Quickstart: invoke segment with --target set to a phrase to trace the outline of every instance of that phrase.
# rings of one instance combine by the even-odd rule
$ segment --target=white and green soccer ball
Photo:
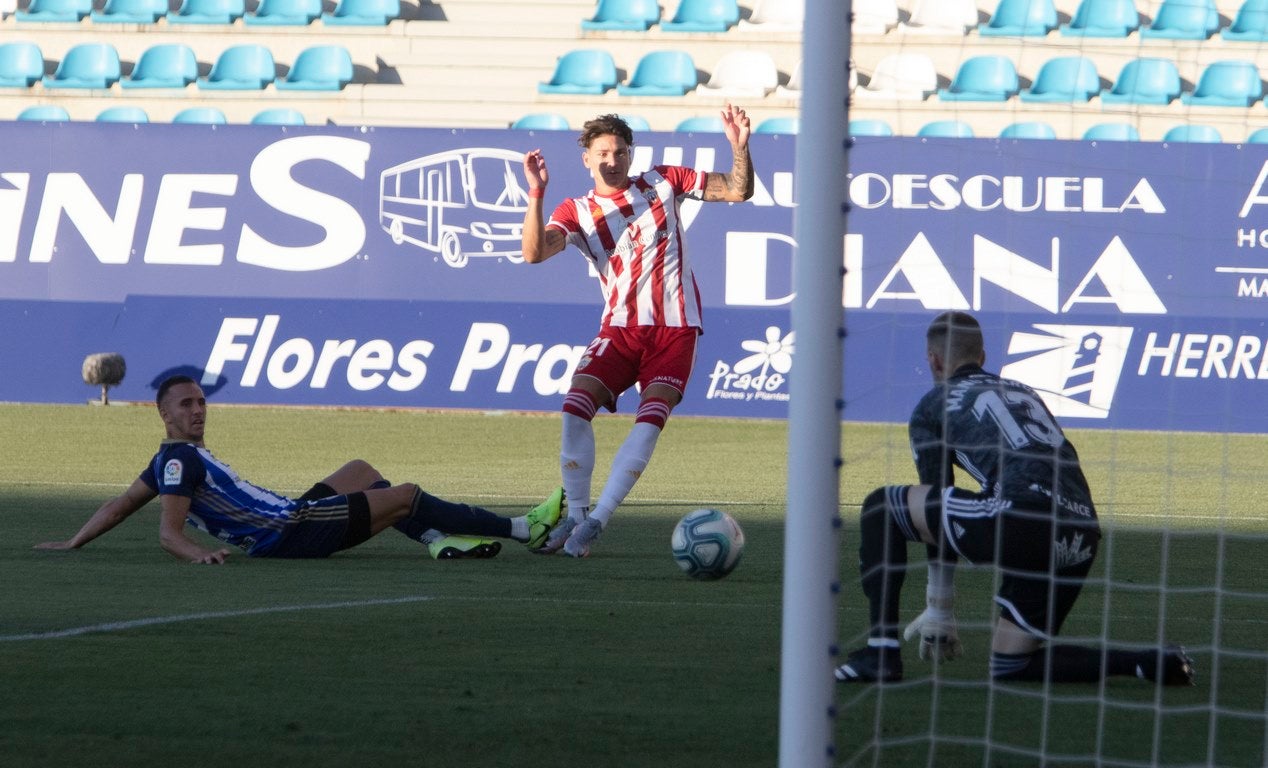
[[[745,546],[745,535],[736,520],[726,513],[716,509],[698,509],[683,517],[674,528],[671,539],[671,548],[674,559],[683,571],[694,578],[705,580],[719,579],[732,572],[739,563]]]

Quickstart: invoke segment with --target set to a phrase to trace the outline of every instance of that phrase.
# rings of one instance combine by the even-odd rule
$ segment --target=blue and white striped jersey
[[[219,460],[207,449],[188,442],[165,440],[139,479],[160,495],[173,494],[190,498],[192,503],[186,520],[193,526],[225,542],[241,548],[250,554],[261,554],[276,545],[287,525],[293,522],[291,514],[300,503],[245,481],[227,464]]]

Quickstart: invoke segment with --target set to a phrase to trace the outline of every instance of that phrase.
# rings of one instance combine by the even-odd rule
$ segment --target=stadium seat
[[[22,121],[62,122],[71,120],[67,110],[59,105],[36,105],[24,109],[17,115],[16,119]]]
[[[1003,139],[1056,139],[1055,129],[1048,123],[1040,121],[1023,121],[1010,124],[1001,131],[999,137]]]
[[[1251,133],[1246,139],[1246,143],[1259,144],[1263,144],[1268,143],[1268,128],[1260,128]]]
[[[354,78],[354,66],[349,51],[343,45],[317,45],[306,48],[299,53],[285,77],[277,80],[274,86],[279,90],[327,91],[340,91]]]
[[[1017,72],[1011,59],[1001,55],[982,55],[968,58],[962,63],[949,87],[938,91],[939,98],[946,101],[1006,101],[1019,92],[1019,80]]]
[[[740,16],[737,0],[680,0],[672,19],[661,23],[660,27],[663,31],[674,32],[724,32],[738,23]]]
[[[142,108],[131,106],[116,106],[105,109],[95,117],[97,122],[112,122],[140,124],[149,122],[148,114]]]
[[[599,0],[592,18],[581,21],[582,30],[608,30],[645,31],[659,20],[661,11],[657,0]]]
[[[979,16],[975,0],[914,0],[910,16],[904,27],[909,31],[924,32],[935,34],[947,34],[964,35],[968,29],[977,27],[979,23]]]
[[[1101,81],[1094,62],[1088,58],[1080,56],[1065,56],[1047,60],[1041,66],[1030,88],[1020,92],[1019,97],[1021,101],[1046,103],[1055,102],[1086,102],[1101,92]]]
[[[940,120],[924,124],[918,130],[916,136],[921,137],[954,138],[971,138],[975,136],[970,124],[957,120]]]
[[[19,10],[13,15],[16,20],[22,22],[77,22],[90,15],[93,9],[92,0],[31,0],[28,7],[24,10]]]
[[[1223,39],[1235,41],[1268,42],[1268,0],[1245,0],[1239,8],[1231,24],[1220,32]]]
[[[44,76],[45,64],[41,50],[36,43],[24,41],[16,41],[0,44],[0,87],[11,88],[23,88],[30,87]]]
[[[17,10],[17,0],[0,0],[0,20],[6,17],[14,14]]]
[[[684,119],[675,126],[674,130],[678,132],[691,132],[700,133],[704,132],[713,133],[721,133],[725,131],[725,127],[723,122],[720,117],[712,116],[697,116]]]
[[[128,77],[119,82],[123,89],[139,88],[183,88],[198,79],[198,65],[193,51],[188,45],[181,43],[158,44],[143,51]]]
[[[1141,29],[1141,38],[1204,40],[1208,38],[1218,30],[1220,25],[1219,13],[1213,0],[1164,0],[1155,13],[1152,23]]]
[[[544,94],[577,94],[600,95],[615,87],[618,81],[617,69],[611,54],[605,50],[584,49],[568,51],[558,59],[551,79],[545,83],[538,83],[538,92]]]
[[[798,117],[772,117],[761,121],[753,130],[754,133],[765,134],[784,134],[795,135],[799,133],[800,121]]]
[[[1001,0],[988,22],[978,25],[979,34],[985,36],[1013,36],[1042,37],[1058,27],[1058,16],[1053,0]]]
[[[801,31],[804,24],[805,0],[755,0],[751,15],[748,19],[742,19],[739,24],[741,29],[749,28],[762,31]]]
[[[180,111],[172,118],[171,122],[181,124],[203,124],[220,125],[228,122],[224,113],[219,109],[212,107],[191,107]]]
[[[119,81],[121,74],[121,67],[118,54],[114,46],[106,43],[80,43],[70,48],[59,63],[54,74],[43,78],[44,88],[104,89]]]
[[[1264,90],[1258,67],[1253,61],[1226,60],[1212,62],[1204,68],[1192,93],[1184,93],[1181,97],[1182,104],[1198,106],[1220,106],[1246,108],[1263,98]]]
[[[646,119],[637,115],[627,115],[621,114],[620,116],[626,123],[633,132],[637,133],[644,132],[648,132],[652,130],[650,125]]]
[[[1181,83],[1177,67],[1171,59],[1145,57],[1131,60],[1125,64],[1112,88],[1101,93],[1101,102],[1108,104],[1168,104],[1178,98],[1181,92]]]
[[[1134,0],[1081,0],[1070,23],[1062,26],[1060,30],[1062,35],[1093,37],[1125,37],[1139,28],[1140,21]]]
[[[1084,133],[1081,139],[1090,141],[1095,140],[1122,141],[1140,141],[1140,134],[1136,127],[1130,124],[1122,123],[1100,123],[1089,127]]]
[[[178,10],[167,12],[166,19],[169,24],[230,24],[245,15],[245,0],[184,0]]]
[[[754,50],[736,50],[724,54],[715,65],[707,82],[700,86],[699,94],[742,99],[760,99],[773,92],[779,84],[779,74],[773,59],[766,51]]]
[[[400,0],[339,0],[333,13],[326,13],[321,16],[323,25],[346,26],[385,26],[391,21],[400,17],[401,13]]]
[[[261,0],[255,11],[242,17],[246,26],[307,26],[322,15],[322,0]]]
[[[510,125],[511,129],[532,130],[569,130],[570,128],[567,118],[562,115],[554,113],[530,113],[519,118]]]
[[[207,77],[198,80],[198,88],[209,90],[262,90],[276,79],[276,67],[271,52],[260,44],[240,44],[226,49],[220,54]]]
[[[848,134],[852,136],[864,136],[885,137],[894,135],[894,131],[887,121],[879,119],[857,119],[849,121],[848,128]]]
[[[167,0],[107,0],[102,10],[91,12],[91,18],[94,23],[120,23],[153,24],[168,13],[169,8]]]
[[[852,5],[853,17],[851,27],[852,33],[866,35],[872,34],[881,35],[896,27],[899,19],[899,13],[896,0],[856,0]]]
[[[777,86],[776,91],[777,96],[794,99],[800,99],[802,92],[803,62],[799,60],[790,75],[787,83],[783,85]],[[851,91],[857,83],[858,76],[856,70],[851,63],[850,74]]]
[[[252,117],[250,123],[256,125],[268,125],[301,126],[306,125],[306,121],[302,113],[294,109],[286,108],[272,108],[263,110]]]
[[[620,96],[681,96],[697,87],[698,80],[694,62],[690,54],[682,51],[666,50],[647,53],[638,62],[628,84],[618,85],[617,90]]]
[[[922,101],[938,91],[938,75],[932,60],[927,54],[915,52],[889,54],[878,61],[868,83],[856,91],[856,96],[866,99],[891,99],[913,101]]]
[[[1211,126],[1199,124],[1181,124],[1173,127],[1166,132],[1162,138],[1162,142],[1213,143],[1222,143],[1222,137],[1217,129]]]

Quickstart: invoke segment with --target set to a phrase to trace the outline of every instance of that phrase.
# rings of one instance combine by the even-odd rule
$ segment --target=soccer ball
[[[674,528],[671,539],[671,548],[674,559],[683,571],[694,578],[705,580],[719,579],[727,575],[739,564],[745,544],[744,534],[738,523],[727,513],[712,509],[698,509],[683,517]]]

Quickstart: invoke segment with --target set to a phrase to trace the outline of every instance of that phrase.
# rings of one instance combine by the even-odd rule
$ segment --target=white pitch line
[[[0,642],[7,642],[71,638],[88,634],[105,633],[176,623],[313,610],[322,610],[416,603],[436,599],[430,596],[414,596],[398,598],[282,606],[276,606],[228,611],[209,612],[155,617],[105,623],[44,632],[38,632],[14,635],[0,635]]]

